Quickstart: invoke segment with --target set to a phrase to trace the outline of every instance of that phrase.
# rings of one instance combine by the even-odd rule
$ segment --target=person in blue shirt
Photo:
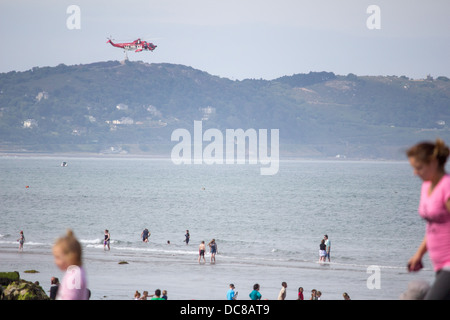
[[[227,292],[227,300],[236,300],[238,292],[236,292],[234,291],[235,287],[234,284],[230,284],[229,286],[229,290]]]
[[[253,290],[249,295],[249,296],[251,299],[252,300],[261,300],[262,295],[261,294],[259,291],[260,288],[259,284],[254,284],[253,289]]]

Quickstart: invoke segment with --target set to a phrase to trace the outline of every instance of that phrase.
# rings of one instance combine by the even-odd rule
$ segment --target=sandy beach
[[[209,254],[206,255],[206,263],[199,264],[195,254],[181,254],[177,255],[163,254],[139,254],[121,251],[113,248],[109,251],[96,248],[85,248],[84,253],[84,265],[87,272],[89,287],[92,293],[91,300],[132,300],[136,290],[142,293],[146,289],[151,295],[155,289],[167,290],[169,300],[225,300],[229,283],[234,283],[238,292],[240,300],[249,300],[248,295],[251,291],[254,283],[259,282],[264,299],[275,300],[281,287],[282,280],[292,284],[288,291],[287,299],[297,299],[296,292],[300,284],[309,289],[308,280],[299,280],[318,267],[311,265],[315,269],[301,271],[305,275],[301,277],[296,267],[277,266],[276,262],[267,263],[264,274],[255,274],[253,261],[239,261],[221,260],[220,253],[215,264],[210,263]],[[48,293],[50,288],[50,279],[53,275],[62,279],[63,273],[54,265],[51,250],[42,250],[27,249],[19,253],[16,248],[1,248],[0,253],[2,258],[0,264],[0,270],[19,271],[21,278],[30,281],[39,281],[44,290]],[[25,273],[26,270],[37,270],[39,273]],[[339,299],[339,292],[334,292],[334,298]],[[127,264],[119,264],[124,260]]]
[[[199,264],[194,253],[174,254],[124,252],[113,248],[109,252],[99,248],[84,248],[84,264],[87,274],[92,300],[132,300],[136,289],[141,293],[146,290],[152,295],[156,289],[167,290],[169,300],[225,300],[229,283],[235,284],[239,300],[248,300],[254,283],[260,283],[262,299],[276,300],[283,280],[288,283],[286,300],[296,300],[298,287],[303,287],[305,300],[309,300],[311,289],[322,290],[322,300],[342,300],[342,292],[350,292],[352,300],[397,299],[411,278],[406,275],[399,277],[404,279],[402,287],[390,287],[389,282],[384,281],[381,290],[369,290],[365,283],[368,276],[364,268],[345,266],[337,264],[320,264],[316,262],[305,262],[301,264],[297,262],[280,264],[275,261],[235,261],[217,255],[217,264],[211,264],[207,253],[205,264]],[[38,281],[48,294],[50,287],[51,276],[62,278],[64,273],[54,265],[50,247],[46,249],[27,248],[19,253],[16,248],[4,248],[0,250],[0,271],[18,271],[23,279],[30,281]],[[388,272],[399,275],[399,270],[385,270],[384,276]],[[37,270],[39,273],[25,273],[26,270]],[[127,264],[119,264],[124,260]],[[256,274],[255,269],[259,270]]]

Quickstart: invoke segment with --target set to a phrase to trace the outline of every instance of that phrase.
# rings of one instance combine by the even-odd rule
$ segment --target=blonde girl
[[[79,242],[71,230],[68,230],[66,235],[56,240],[56,241],[53,247],[54,262],[60,270],[65,271],[65,275],[58,290],[56,300],[88,300],[89,296],[85,272],[82,266],[82,248]]]

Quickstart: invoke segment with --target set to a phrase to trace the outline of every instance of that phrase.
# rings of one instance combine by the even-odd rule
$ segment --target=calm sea
[[[311,289],[323,290],[323,299],[340,299],[345,290],[355,299],[396,299],[412,279],[423,278],[432,281],[433,274],[427,257],[425,262],[426,269],[417,275],[408,274],[404,267],[424,236],[425,225],[417,213],[421,182],[413,173],[407,162],[281,160],[278,175],[262,176],[258,165],[175,165],[169,160],[132,158],[83,158],[37,157],[0,157],[0,252],[9,252],[8,259],[0,259],[0,271],[43,269],[37,277],[43,281],[58,272],[49,255],[53,241],[71,227],[84,246],[87,271],[94,299],[131,299],[135,290],[152,292],[156,287],[169,288],[169,297],[173,299],[224,299],[228,283],[234,282],[243,300],[247,299],[253,283],[260,282],[263,298],[276,299],[282,281],[288,280],[288,299],[295,299],[297,288],[303,286],[307,298]],[[213,237],[217,240],[219,252],[216,265],[210,265],[207,253],[207,265],[197,264],[198,245],[203,239],[207,244]],[[332,244],[330,264],[318,264],[319,245],[324,234],[328,234]],[[20,229],[24,231],[26,239],[24,254],[15,253]],[[109,229],[112,239],[110,252],[103,252],[104,229]],[[48,254],[45,266],[39,261],[30,262],[30,253]],[[140,236],[144,227],[151,231],[150,243],[142,243]],[[373,265],[379,268],[378,278],[370,278]],[[192,236],[188,246],[184,242],[187,228]],[[117,260],[127,260],[130,264],[118,266]],[[61,167],[61,161],[67,161],[68,167]]]

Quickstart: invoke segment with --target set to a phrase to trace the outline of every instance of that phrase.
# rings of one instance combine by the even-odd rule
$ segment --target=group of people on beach
[[[209,249],[210,247],[210,252],[211,256],[210,257],[210,261],[211,263],[215,263],[215,258],[217,251],[217,244],[215,241],[215,239],[212,239],[208,244]],[[199,246],[199,253],[198,262],[201,263],[201,259],[203,259],[203,262],[206,263],[205,256],[206,247],[205,245],[205,241],[202,241],[200,245]]]
[[[215,263],[216,259],[215,258],[217,251],[217,244],[213,238],[207,245],[210,249],[210,261],[211,263]],[[202,259],[203,259],[203,263],[206,263],[205,255],[206,249],[205,241],[201,241],[201,242],[199,246],[199,252],[198,261],[200,264]],[[141,235],[143,242],[148,242],[150,234],[151,234],[147,228],[145,228]],[[186,245],[188,245],[190,240],[190,234],[189,230],[186,230],[184,243],[185,241]],[[170,241],[168,239],[167,244],[170,244]],[[104,233],[106,234],[107,229]],[[105,238],[106,240],[106,236],[105,234]]]
[[[148,298],[150,298],[150,300],[167,300],[168,299],[167,294],[167,290],[165,290],[161,291],[160,289],[156,289],[153,295],[149,295],[148,292],[149,291],[143,291],[143,292],[142,296],[141,294],[137,289],[134,295],[134,300],[149,300]]]
[[[260,286],[257,282],[253,287],[253,289],[250,293],[249,296],[251,300],[262,300],[262,295],[260,292]],[[226,300],[237,300],[238,295],[238,291],[235,290],[234,284],[230,284],[226,296]],[[287,292],[287,283],[283,281],[281,284],[281,288],[278,294],[277,300],[286,300]],[[309,300],[321,300],[322,292],[312,288],[311,292],[311,296]],[[298,288],[297,300],[305,300],[304,293],[303,295],[304,290],[302,286]],[[344,300],[350,300],[349,295],[344,291],[343,296]]]

